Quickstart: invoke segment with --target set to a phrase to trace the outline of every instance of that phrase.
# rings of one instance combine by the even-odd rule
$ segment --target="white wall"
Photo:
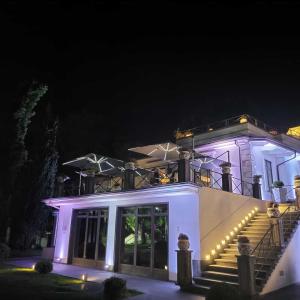
[[[226,235],[229,235],[230,231],[239,224],[244,217],[256,207],[258,207],[260,211],[265,211],[266,207],[266,202],[250,197],[208,188],[202,188],[199,192],[200,198],[200,229],[201,238],[200,242],[201,246],[201,259],[205,259],[205,256],[210,253],[212,249],[215,249],[216,245],[221,243],[221,240],[224,240]]]
[[[299,225],[291,240],[280,259],[274,270],[268,280],[261,293],[262,294],[266,294],[284,287],[292,284],[300,282],[300,257],[299,253],[300,245],[300,227]]]
[[[199,196],[198,192],[199,188],[190,184],[179,184],[181,185],[164,186],[140,191],[104,194],[95,195],[86,197],[79,197],[71,199],[63,198],[56,200],[61,204],[60,208],[57,232],[57,237],[55,251],[55,260],[63,263],[67,263],[68,257],[68,248],[70,236],[70,227],[73,209],[77,209],[105,207],[109,207],[109,214],[107,244],[106,257],[105,263],[112,269],[114,263],[116,231],[116,216],[118,207],[160,203],[167,203],[169,206],[169,260],[168,268],[169,272],[169,279],[173,281],[177,280],[177,259],[175,250],[177,249],[177,240],[179,233],[185,233],[189,236],[192,253],[192,259],[200,260],[200,213]],[[55,203],[55,199],[51,199],[52,206]]]

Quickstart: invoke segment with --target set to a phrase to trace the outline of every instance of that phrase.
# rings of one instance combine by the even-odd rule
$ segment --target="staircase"
[[[255,272],[257,291],[261,291],[263,287],[279,259],[285,247],[282,248],[277,246],[271,245],[270,241],[272,241],[273,235],[272,230],[270,230],[270,220],[266,213],[257,213],[241,230],[237,236],[219,253],[218,258],[213,259],[213,263],[208,265],[201,275],[201,277],[193,277],[200,293],[206,294],[210,287],[219,283],[226,283],[238,287],[239,280],[238,275],[237,260],[236,255],[238,255],[237,242],[239,236],[246,236],[250,239],[251,248],[256,250],[252,254],[256,256]],[[284,240],[286,244],[291,237],[298,223],[300,212],[288,210],[282,217]]]

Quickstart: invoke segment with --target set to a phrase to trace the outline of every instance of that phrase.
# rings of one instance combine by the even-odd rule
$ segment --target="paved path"
[[[112,276],[117,276],[126,279],[128,288],[135,289],[140,291],[144,293],[144,294],[136,296],[131,299],[136,300],[204,300],[205,298],[200,296],[181,292],[178,287],[174,283],[170,282],[156,280],[140,277],[133,276],[122,274],[98,270],[96,269],[86,268],[70,265],[54,263],[53,266],[53,272],[57,274],[75,278],[80,278],[83,273],[88,274],[88,280],[90,281],[101,282],[106,279]],[[23,258],[21,259],[13,259],[9,260],[9,263],[15,265],[23,267],[31,267],[39,258]]]

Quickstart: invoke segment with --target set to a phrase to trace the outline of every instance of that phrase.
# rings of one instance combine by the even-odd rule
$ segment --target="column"
[[[178,166],[178,182],[189,182],[191,178],[190,177],[190,152],[188,151],[181,151],[179,155]]]
[[[245,255],[237,255],[238,272],[239,278],[239,285],[242,296],[246,297],[250,297],[256,294],[255,270],[255,259],[257,259],[253,256]]]
[[[230,174],[231,172],[231,163],[227,162],[225,162],[220,165],[220,166],[222,169],[222,190],[229,192],[232,192],[232,175]]]

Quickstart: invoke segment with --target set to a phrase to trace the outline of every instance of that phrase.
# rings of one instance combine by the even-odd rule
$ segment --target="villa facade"
[[[79,185],[77,191],[68,194],[64,188],[64,180],[58,181],[60,194],[43,202],[57,210],[53,258],[55,262],[87,266],[107,270],[167,280],[176,281],[177,271],[176,251],[178,234],[183,233],[188,235],[192,252],[193,276],[200,276],[204,262],[218,257],[218,252],[225,248],[235,239],[244,226],[258,211],[265,212],[267,202],[272,201],[289,203],[295,201],[297,196],[294,181],[300,173],[300,140],[297,136],[281,134],[249,116],[242,116],[219,123],[211,124],[204,128],[199,128],[177,132],[176,144],[167,143],[134,148],[129,150],[145,154],[144,158],[126,164],[119,161],[93,155],[83,156],[65,164],[80,170]],[[274,188],[274,182],[283,181],[284,186],[279,189]]]

